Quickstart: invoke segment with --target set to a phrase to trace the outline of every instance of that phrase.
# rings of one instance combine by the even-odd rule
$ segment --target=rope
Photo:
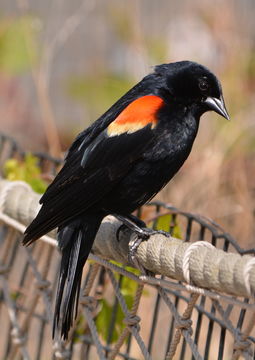
[[[175,238],[170,239],[160,234],[150,236],[149,241],[145,241],[140,244],[137,251],[137,258],[140,264],[146,269],[152,272],[164,275],[182,281],[187,281],[198,287],[207,288],[225,293],[239,296],[250,297],[255,293],[255,273],[254,258],[247,255],[242,256],[238,254],[227,253],[210,245],[206,242],[199,242],[192,244],[187,243]],[[13,220],[12,226],[20,231],[24,231],[25,225],[29,223],[35,216],[38,210],[38,201],[40,196],[32,191],[27,184],[20,182],[10,182],[6,180],[0,180],[0,219],[9,224]],[[116,233],[121,223],[111,216],[107,216],[104,220],[100,228],[94,243],[93,250],[94,254],[126,264],[128,263],[128,242],[132,234],[130,231],[121,232],[120,240],[116,239]],[[52,244],[56,244],[56,241],[47,236],[43,236],[43,240]]]
[[[190,272],[189,268],[190,264],[190,259],[193,253],[193,252],[199,250],[200,252],[201,247],[207,247],[210,249],[214,249],[213,245],[207,242],[201,241],[197,241],[190,245],[185,252],[183,258],[183,262],[182,267],[184,278],[187,283],[190,283]]]
[[[86,320],[98,354],[100,360],[106,360],[104,353],[104,349],[101,343],[97,329],[94,322],[95,312],[97,304],[97,299],[94,297],[89,295],[93,286],[95,280],[100,267],[99,263],[95,263],[90,266],[89,272],[87,276],[85,285],[82,292],[82,296],[80,298],[79,304],[81,305],[85,315]],[[75,325],[72,330],[75,331]],[[78,316],[76,322],[77,322],[79,317]]]
[[[244,283],[247,291],[250,295],[254,295],[254,293],[252,294],[252,292],[250,282],[251,270],[252,272],[253,267],[255,267],[255,258],[250,258],[252,259],[249,259],[245,266],[243,270],[243,273]]]
[[[22,359],[26,360],[30,360],[30,357],[27,350],[25,346],[27,338],[25,334],[22,333],[20,328],[16,314],[15,305],[10,295],[10,292],[7,281],[4,276],[5,275],[0,275],[0,279],[2,282],[3,295],[4,295],[5,302],[11,323],[12,326],[11,335],[14,346],[10,355],[9,358],[11,360],[15,358],[16,352],[19,349],[22,355]]]
[[[85,314],[87,323],[88,323],[94,343],[96,347],[98,355],[100,360],[106,360],[105,356],[104,355],[104,349],[100,341],[98,333],[96,327],[93,317],[92,313],[85,305],[84,310]]]
[[[166,360],[172,360],[176,352],[178,344],[179,344],[181,339],[181,335],[184,330],[191,332],[191,329],[192,321],[188,319],[180,319],[183,321],[181,321],[176,325],[176,329],[177,329],[173,340],[171,344],[170,349],[166,357]]]
[[[109,215],[103,222],[97,235],[90,258],[97,262],[91,266],[80,301],[100,360],[111,360],[115,359],[125,341],[131,334],[139,346],[145,360],[152,360],[151,356],[140,334],[139,317],[137,312],[145,283],[156,287],[160,295],[173,315],[175,322],[175,333],[165,360],[172,360],[176,354],[177,348],[182,336],[191,349],[194,359],[203,360],[192,337],[192,325],[191,316],[199,295],[210,296],[226,327],[234,337],[234,347],[233,360],[242,355],[247,360],[251,353],[251,342],[248,337],[254,325],[255,313],[255,305],[251,303],[246,303],[231,296],[235,295],[253,298],[255,291],[255,259],[251,256],[228,253],[217,249],[208,242],[202,241],[187,243],[175,238],[167,238],[160,234],[154,235],[139,245],[136,258],[142,267],[153,272],[185,282],[183,284],[145,275],[138,276],[104,259],[113,259],[118,262],[128,264],[128,243],[134,234],[129,230],[120,233],[119,240],[115,237],[121,223]],[[52,322],[51,300],[48,288],[50,283],[45,280],[53,248],[50,247],[44,268],[40,272],[29,248],[22,248],[36,281],[36,290],[30,303],[30,307],[21,326],[18,323],[13,302],[10,297],[6,277],[9,270],[8,266],[0,263],[0,278],[3,284],[3,291],[12,326],[11,334],[14,348],[9,359],[14,359],[18,349],[25,360],[30,358],[26,346],[26,333],[40,295],[44,304],[48,321]],[[124,315],[124,328],[113,348],[110,349],[107,356],[99,336],[94,319],[96,314],[97,300],[91,293],[101,265],[105,267]],[[26,183],[20,182],[11,182],[0,179],[0,220],[20,232],[24,232],[26,226],[36,215],[40,207],[38,203],[39,195],[34,193]],[[234,327],[228,316],[228,311],[223,309],[217,300],[222,300],[242,307],[253,310],[249,321],[242,332]],[[132,307],[129,311],[113,272],[117,272],[135,280],[138,284]],[[168,295],[166,288],[189,291],[191,295],[184,312],[181,316]],[[63,359],[70,359],[72,353],[60,339],[54,343],[54,353],[56,358]],[[49,234],[42,237],[43,241],[56,247],[55,232]],[[226,292],[225,296],[215,291]]]
[[[122,295],[116,280],[113,273],[107,268],[107,272],[122,310],[126,317],[125,319],[126,327],[121,334],[115,347],[109,356],[109,360],[113,360],[117,354],[121,346],[124,342],[130,331],[135,338],[140,348],[145,360],[152,360],[150,355],[145,344],[142,339],[139,332],[139,327],[138,322],[139,324],[140,318],[136,314],[142,293],[143,285],[138,285],[136,293],[134,302],[130,311],[129,311],[126,303]]]
[[[177,329],[175,336],[170,346],[170,348],[166,356],[166,360],[172,360],[175,353],[178,345],[180,341],[181,333],[185,338],[186,342],[188,343],[192,351],[193,356],[197,360],[202,360],[202,358],[198,351],[196,344],[192,341],[191,337],[192,333],[192,323],[190,319],[192,311],[198,298],[198,294],[192,294],[191,298],[183,315],[184,316],[180,316],[176,308],[168,296],[166,292],[163,288],[159,287],[158,291],[164,301],[173,315],[174,317]]]
[[[117,272],[122,275],[131,279],[137,282],[137,283],[150,285],[154,287],[157,286],[161,286],[167,289],[173,290],[186,291],[191,293],[195,293],[206,296],[212,299],[218,300],[222,300],[227,303],[228,303],[247,309],[255,310],[255,305],[244,302],[233,297],[222,294],[219,294],[215,292],[197,287],[192,285],[178,283],[173,281],[156,278],[151,276],[143,275],[138,276],[124,269],[124,268],[110,262],[94,254],[90,254],[89,259],[90,259],[107,268]]]
[[[221,316],[224,321],[224,323],[226,327],[232,334],[234,338],[234,342],[233,349],[234,349],[233,360],[237,360],[241,355],[246,359],[251,359],[252,354],[251,353],[252,349],[251,348],[252,344],[248,339],[247,341],[248,335],[249,335],[247,331],[246,334],[241,332],[240,330],[235,328],[228,316],[228,315],[227,311],[225,311],[219,302],[213,299],[213,303],[215,307]],[[255,319],[252,316],[253,320]],[[254,327],[254,322],[253,325]],[[252,330],[251,328],[250,331]]]

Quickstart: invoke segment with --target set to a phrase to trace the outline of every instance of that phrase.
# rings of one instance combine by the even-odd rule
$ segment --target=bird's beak
[[[230,120],[230,118],[226,108],[223,96],[221,96],[220,99],[213,97],[207,97],[204,102],[206,103],[210,110],[212,110],[224,117],[228,120]]]

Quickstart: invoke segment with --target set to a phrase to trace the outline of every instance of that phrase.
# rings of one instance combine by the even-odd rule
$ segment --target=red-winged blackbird
[[[80,133],[70,148],[63,167],[40,200],[42,206],[37,216],[26,230],[23,244],[29,244],[58,226],[58,242],[62,255],[55,309],[53,331],[60,326],[61,336],[66,339],[70,328],[76,315],[83,267],[91,249],[96,234],[103,218],[109,214],[116,214],[128,218],[132,212],[148,201],[164,187],[180,168],[189,155],[198,130],[200,117],[203,113],[213,110],[229,120],[222,94],[221,85],[213,73],[201,65],[188,61],[157,65],[154,72],[145,77],[122,97],[104,114],[88,128]]]

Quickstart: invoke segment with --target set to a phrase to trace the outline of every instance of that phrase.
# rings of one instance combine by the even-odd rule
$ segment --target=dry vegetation
[[[200,131],[192,153],[182,170],[157,197],[183,210],[202,214],[215,220],[236,238],[244,248],[254,247],[254,223],[255,131],[254,127],[255,109],[255,50],[254,46],[255,32],[255,5],[253,0],[175,1],[135,0],[131,1],[117,0],[76,0],[71,2],[67,0],[19,0],[11,2],[4,0],[0,18],[0,106],[1,130],[17,139],[25,150],[43,150],[57,156],[66,150],[77,133],[92,122],[128,89],[150,70],[151,66],[159,63],[188,59],[200,62],[212,69],[222,81],[226,102],[232,121],[228,122],[213,113],[202,117]],[[153,299],[148,296],[143,299],[145,309],[150,308]]]
[[[255,63],[254,40],[255,33],[254,20],[255,7],[252,1],[198,1],[189,2],[184,0],[174,4],[162,0],[160,8],[154,0],[126,2],[114,0],[108,1],[97,0],[66,1],[46,1],[42,6],[39,1],[17,1],[11,5],[5,4],[0,19],[0,104],[1,130],[7,132],[19,140],[26,149],[46,150],[57,156],[68,147],[76,133],[90,123],[155,64],[185,59],[191,59],[202,63],[213,69],[222,81],[227,105],[233,121],[227,122],[215,115],[208,114],[202,119],[200,132],[191,156],[182,170],[158,197],[184,210],[199,213],[214,219],[237,238],[244,247],[251,247],[254,243],[254,152],[255,146],[254,113]]]

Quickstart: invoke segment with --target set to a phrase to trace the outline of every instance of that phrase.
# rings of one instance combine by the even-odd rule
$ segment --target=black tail
[[[78,304],[81,282],[83,268],[92,246],[95,237],[103,217],[101,214],[95,213],[97,214],[85,215],[71,222],[67,225],[59,229],[58,237],[59,245],[62,254],[56,299],[53,328],[53,337],[58,328],[62,338],[67,339],[69,331],[77,314]]]

